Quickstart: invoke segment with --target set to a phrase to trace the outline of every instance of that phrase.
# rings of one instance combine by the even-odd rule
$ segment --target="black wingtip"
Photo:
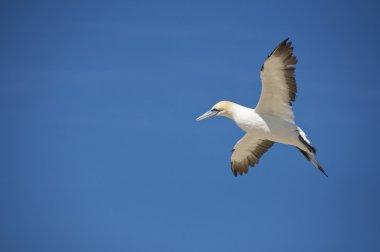
[[[327,178],[328,176],[324,169],[319,165],[318,164],[318,168]]]
[[[289,37],[288,37],[279,44],[278,45],[268,56],[267,58],[271,57],[277,49],[283,46],[287,45],[288,41],[289,41]],[[261,71],[263,70],[264,66],[262,65]],[[291,43],[290,41],[289,43]]]
[[[234,176],[237,177],[237,171],[233,169],[232,162],[231,163],[231,170]],[[235,149],[232,150],[232,151],[233,152]]]
[[[297,147],[296,147],[305,157],[307,160],[311,161],[311,158],[307,152]],[[326,177],[328,177],[327,173],[325,171],[319,163],[317,161],[316,165],[318,170],[323,173]]]
[[[289,41],[289,37],[288,37],[282,41],[277,47],[276,49],[280,47],[284,46],[292,42]]]
[[[329,177],[326,172],[322,169],[321,172],[327,177]]]

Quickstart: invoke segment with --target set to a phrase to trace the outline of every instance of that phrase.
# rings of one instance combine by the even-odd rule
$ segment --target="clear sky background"
[[[380,6],[379,1],[251,1],[0,1],[0,251],[184,251],[380,251],[380,203],[379,130],[380,86],[379,82]],[[287,36],[293,41],[299,61],[297,71],[298,95],[294,107],[297,122],[304,130],[318,151],[318,158],[330,177],[326,178],[293,147],[276,144],[247,175],[235,178],[230,170],[231,148],[244,133],[227,118],[217,118],[195,123],[195,118],[206,111],[219,100],[231,100],[246,106],[255,107],[261,88],[259,70],[264,60],[274,47]]]

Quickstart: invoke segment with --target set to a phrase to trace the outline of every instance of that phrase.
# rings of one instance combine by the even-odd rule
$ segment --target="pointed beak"
[[[200,116],[196,119],[196,121],[200,121],[207,118],[215,116],[218,114],[218,111],[209,111],[204,114]]]

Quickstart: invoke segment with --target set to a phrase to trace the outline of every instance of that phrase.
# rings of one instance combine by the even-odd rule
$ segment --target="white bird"
[[[247,173],[249,166],[253,166],[258,163],[262,155],[276,142],[295,146],[308,160],[326,176],[328,176],[315,157],[316,151],[300,127],[296,125],[292,108],[292,102],[295,100],[297,89],[295,78],[295,66],[297,62],[297,58],[293,54],[293,48],[289,39],[286,39],[275,48],[265,61],[261,69],[262,90],[260,98],[255,110],[229,101],[222,101],[217,103],[207,112],[196,119],[198,121],[215,116],[224,116],[231,119],[242,129],[246,132],[243,138],[238,141],[232,150],[231,163],[231,168],[234,175]]]

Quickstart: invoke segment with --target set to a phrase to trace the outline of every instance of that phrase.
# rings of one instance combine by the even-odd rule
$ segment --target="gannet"
[[[259,163],[261,157],[275,142],[294,146],[317,168],[326,176],[328,175],[315,158],[316,150],[312,145],[301,128],[296,125],[294,113],[292,109],[292,104],[295,100],[297,89],[295,78],[295,67],[297,59],[293,52],[292,42],[287,38],[276,47],[264,62],[261,68],[262,92],[255,110],[229,101],[221,101],[217,103],[207,112],[196,119],[197,121],[216,116],[223,116],[232,119],[246,134],[237,142],[232,151],[231,162],[231,168],[234,175],[247,173],[249,167]]]

